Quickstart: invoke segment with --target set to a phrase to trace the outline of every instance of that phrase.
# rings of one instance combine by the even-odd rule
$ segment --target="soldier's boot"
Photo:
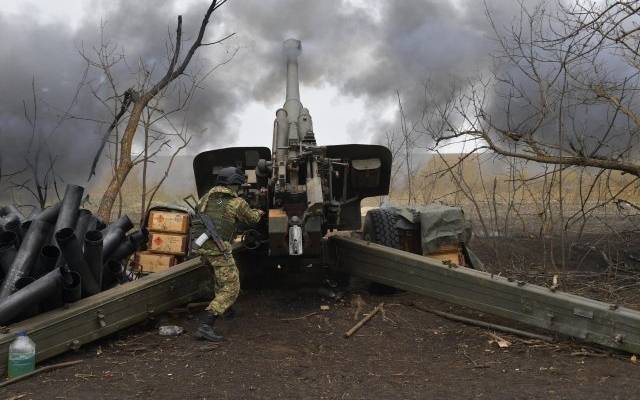
[[[214,329],[214,325],[218,315],[208,312],[206,316],[201,320],[201,323],[195,334],[196,338],[197,338],[214,342],[219,342],[224,340],[223,336],[216,333]]]
[[[222,316],[224,320],[233,320],[236,316],[236,311],[234,307],[232,306],[231,306],[224,312]]]

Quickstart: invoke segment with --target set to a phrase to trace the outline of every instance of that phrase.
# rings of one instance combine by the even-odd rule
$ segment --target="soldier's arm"
[[[261,210],[256,209],[252,209],[246,201],[242,198],[238,198],[237,213],[237,219],[241,222],[246,224],[251,225],[255,224],[259,222],[263,214]]]

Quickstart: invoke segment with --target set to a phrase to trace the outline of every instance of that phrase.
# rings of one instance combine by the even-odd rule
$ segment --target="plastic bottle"
[[[36,347],[34,342],[28,337],[26,332],[22,331],[17,333],[16,338],[10,345],[9,349],[8,364],[8,374],[9,378],[17,377],[32,371],[35,369]]]
[[[177,336],[183,333],[184,329],[182,327],[175,325],[167,325],[163,326],[159,326],[159,335],[162,336]]]

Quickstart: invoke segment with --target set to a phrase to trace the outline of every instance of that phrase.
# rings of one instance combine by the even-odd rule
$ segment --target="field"
[[[190,335],[197,326],[197,315],[170,314],[159,320],[135,327],[81,349],[51,360],[47,363],[83,359],[83,364],[43,374],[6,388],[0,399],[84,399],[163,398],[171,399],[300,398],[327,399],[422,398],[553,399],[635,399],[640,381],[640,371],[629,355],[610,352],[560,338],[553,342],[527,339],[453,322],[418,309],[413,305],[452,312],[487,320],[491,317],[408,293],[381,297],[368,294],[361,282],[355,282],[338,300],[321,297],[315,287],[274,287],[244,290],[237,305],[238,314],[233,321],[222,321],[221,329],[228,339],[222,344],[211,344],[195,340]],[[605,299],[616,296],[620,302],[632,306],[639,304],[636,285],[633,291],[618,285],[621,279],[638,279],[633,271],[612,271],[595,258],[580,264],[581,274],[560,274],[563,289]],[[548,280],[552,271],[545,271],[539,258],[541,242],[533,240],[511,241],[512,245],[496,247],[493,239],[475,240],[474,248],[495,271],[533,276],[540,281]],[[355,335],[346,340],[343,333],[380,302],[384,302],[384,313],[376,316]],[[176,323],[186,329],[186,334],[168,338],[157,335],[157,324]],[[516,261],[521,268],[513,270]],[[503,250],[496,256],[495,248]]]
[[[636,399],[640,370],[631,355],[616,353],[560,338],[552,342],[527,339],[453,322],[418,309],[415,305],[509,325],[492,317],[408,293],[385,296],[371,295],[362,282],[353,282],[338,300],[320,296],[317,285],[274,285],[258,288],[245,288],[237,305],[238,314],[233,321],[222,321],[220,328],[227,338],[226,342],[214,345],[192,339],[199,315],[171,314],[125,331],[49,361],[45,364],[71,360],[84,360],[80,365],[43,374],[0,390],[0,399],[112,399],[135,398],[181,399],[292,398],[327,399],[444,399]],[[597,182],[598,196],[564,197],[562,208],[557,194],[564,191],[552,178],[516,186],[508,185],[509,174],[534,175],[539,171],[507,169],[495,164],[480,177],[476,174],[490,159],[471,158],[457,174],[419,175],[416,203],[439,202],[463,207],[477,234],[471,245],[490,271],[548,287],[557,278],[560,290],[640,309],[640,242],[637,238],[638,210],[621,208],[610,192],[638,204],[635,187],[618,192],[612,188],[625,188],[626,181],[616,175],[599,184],[594,177],[566,173],[564,177],[565,192],[585,193]],[[122,211],[137,221],[140,212],[138,187],[135,182],[125,193]],[[385,313],[377,316],[350,339],[342,338],[345,331],[382,301]],[[370,199],[362,206],[379,206],[381,202],[408,203],[406,188],[402,187],[388,199]],[[185,335],[167,338],[158,335],[157,326],[173,322],[185,328]],[[160,191],[156,201],[179,205],[181,193]],[[424,170],[438,171],[443,165],[431,163]],[[94,187],[90,199],[101,192]],[[194,191],[186,188],[182,194]]]

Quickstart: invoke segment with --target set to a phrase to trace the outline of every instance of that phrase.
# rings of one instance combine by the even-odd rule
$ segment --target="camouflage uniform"
[[[219,236],[224,240],[225,251],[220,251],[212,240],[207,240],[197,252],[202,256],[202,260],[213,268],[215,277],[215,297],[206,309],[216,315],[221,315],[234,303],[238,296],[240,288],[240,283],[238,270],[232,255],[230,242],[235,238],[236,223],[240,222],[251,225],[259,222],[261,215],[260,211],[251,208],[245,200],[240,197],[230,188],[223,186],[214,186],[206,195],[202,197],[198,205],[200,212],[209,215],[214,222]]]

